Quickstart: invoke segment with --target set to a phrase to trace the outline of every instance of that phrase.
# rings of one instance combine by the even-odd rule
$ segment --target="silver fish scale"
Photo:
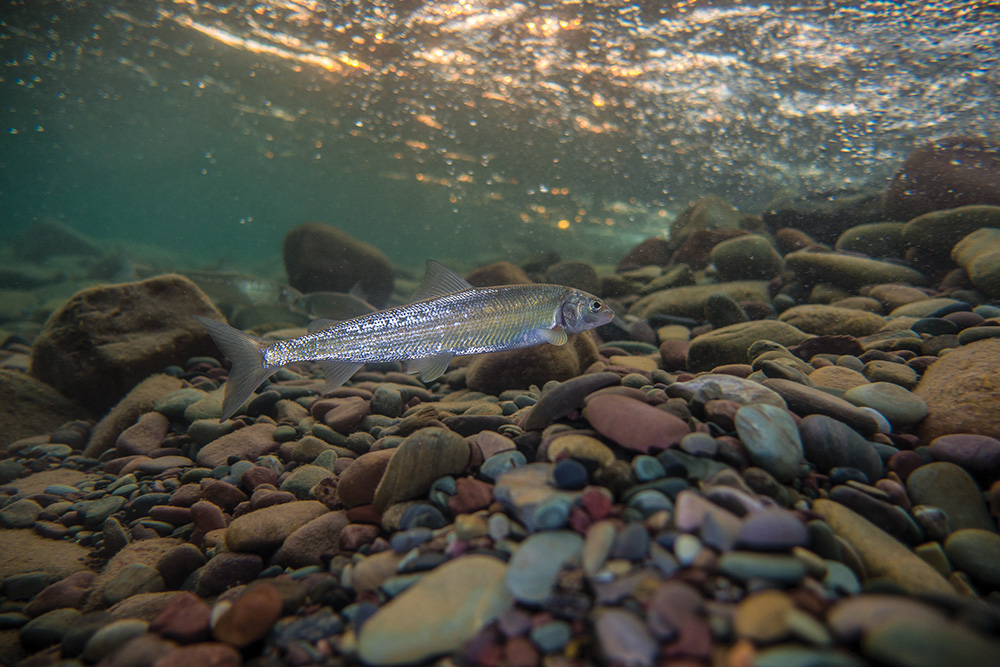
[[[426,358],[444,353],[466,355],[525,347],[544,342],[534,331],[556,327],[556,315],[565,300],[575,290],[557,285],[513,285],[468,290],[360,316],[298,338],[278,342],[265,349],[265,363],[270,366],[305,360],[324,359],[363,362],[395,361]]]

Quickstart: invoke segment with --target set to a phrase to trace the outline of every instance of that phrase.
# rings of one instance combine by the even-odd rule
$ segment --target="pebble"
[[[883,471],[883,462],[868,440],[852,429],[838,420],[822,415],[809,415],[802,419],[798,426],[805,458],[822,472],[828,473],[839,467],[849,467],[861,471],[869,481],[879,479]]]
[[[604,608],[595,612],[594,627],[602,655],[609,664],[634,665],[638,667],[652,666],[658,650],[658,645],[647,629],[644,621],[631,612],[620,608]]]
[[[730,551],[723,554],[718,560],[717,567],[720,572],[739,581],[744,582],[754,579],[764,579],[783,585],[794,585],[801,581],[806,574],[806,567],[802,561],[792,556],[759,553],[748,551]]]
[[[950,434],[937,437],[930,444],[931,455],[936,459],[953,463],[974,474],[988,475],[1000,470],[1000,440],[987,436],[972,434]]]
[[[928,413],[927,403],[923,399],[896,383],[889,382],[873,381],[872,383],[851,388],[845,392],[844,398],[857,406],[873,408],[886,417],[893,426],[898,427],[912,426],[925,418]]]
[[[244,648],[264,637],[281,615],[282,609],[281,594],[267,582],[251,586],[214,620],[212,631],[215,638],[238,648]]]
[[[375,492],[373,503],[379,511],[384,511],[390,504],[423,496],[428,491],[435,480],[443,476],[463,473],[469,463],[471,456],[470,447],[463,437],[447,429],[436,427],[429,427],[417,431],[405,439],[397,448],[388,463]]]
[[[494,621],[511,602],[504,584],[509,569],[503,562],[485,555],[460,556],[440,566],[425,575],[409,588],[378,609],[362,627],[358,640],[358,656],[368,665],[393,665],[415,663],[456,650],[476,635],[482,627]]]
[[[547,531],[531,535],[519,544],[511,559],[506,574],[506,589],[517,601],[530,605],[540,605],[545,603],[552,594],[561,569],[566,566],[581,563],[584,541],[578,534],[567,531]]]
[[[106,657],[130,639],[146,632],[149,622],[138,619],[121,619],[105,625],[96,631],[87,642],[81,657],[88,662],[97,662]]]
[[[959,466],[945,461],[941,461],[927,464],[916,469],[906,480],[907,493],[914,505],[929,505],[939,508],[947,514],[952,529],[975,528],[996,532],[997,528],[996,520],[990,515],[982,496],[982,492],[969,474]]]
[[[736,547],[760,551],[788,551],[795,547],[806,547],[810,541],[806,527],[800,518],[794,514],[782,509],[774,508],[755,512],[744,518],[736,542]]]
[[[818,389],[805,386],[789,380],[781,379],[766,379],[761,383],[780,394],[785,400],[790,410],[800,416],[815,414],[822,414],[843,422],[863,435],[870,435],[878,431],[879,426],[877,421],[847,401],[831,395]]]
[[[583,412],[585,418],[601,434],[627,449],[645,454],[677,445],[683,437],[690,432],[689,426],[681,419],[669,413],[642,402],[623,395],[609,394],[598,394],[589,398]]]
[[[278,548],[290,534],[305,524],[328,511],[321,502],[309,500],[302,500],[262,508],[235,518],[226,530],[225,536],[226,546],[233,552],[268,553]]]
[[[770,473],[781,482],[790,482],[797,477],[804,461],[801,440],[795,422],[787,410],[769,405],[743,406],[736,414],[735,421],[736,429],[753,462]]]
[[[75,609],[61,608],[46,612],[34,618],[22,626],[18,633],[22,645],[29,650],[36,651],[59,643],[67,632],[79,623],[83,613]]]
[[[997,566],[1000,561],[1000,536],[994,531],[971,528],[965,528],[953,532],[944,543],[944,550],[953,565],[967,574],[984,590],[1000,590],[1000,570]]]
[[[829,525],[837,536],[844,540],[858,555],[869,577],[882,577],[892,582],[904,590],[916,593],[931,593],[952,594],[955,590],[938,572],[899,542],[861,516],[836,502],[820,499],[813,502],[812,510],[821,516]]]
[[[991,665],[1000,653],[1000,641],[986,637],[957,622],[929,622],[925,619],[906,619],[898,618],[880,624],[864,635],[861,644],[861,649],[865,656],[881,663],[911,667],[937,667],[941,665]]]

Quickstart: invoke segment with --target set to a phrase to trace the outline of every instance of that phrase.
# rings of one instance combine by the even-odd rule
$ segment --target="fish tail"
[[[265,366],[262,350],[268,345],[267,341],[251,334],[246,333],[219,321],[195,315],[195,319],[205,327],[217,346],[231,362],[231,368],[226,384],[220,421],[228,420],[251,395],[278,367]]]

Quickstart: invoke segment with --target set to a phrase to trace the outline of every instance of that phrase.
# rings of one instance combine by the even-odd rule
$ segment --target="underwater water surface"
[[[0,17],[0,192],[6,233],[15,235],[41,219],[54,219],[110,244],[150,246],[210,261],[275,262],[286,230],[310,219],[330,223],[380,248],[396,261],[418,265],[425,259],[518,258],[545,250],[594,261],[611,261],[646,236],[667,234],[674,215],[699,196],[719,195],[746,212],[756,213],[778,194],[843,188],[882,189],[912,147],[941,136],[993,134],[1000,114],[1000,12],[993,2],[497,2],[488,0],[340,2],[281,0],[254,2],[153,1],[4,2]]]

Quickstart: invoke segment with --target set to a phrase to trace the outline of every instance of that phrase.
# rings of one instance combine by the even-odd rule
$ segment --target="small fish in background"
[[[363,364],[371,362],[405,361],[409,372],[418,373],[425,383],[442,376],[453,356],[512,350],[547,343],[562,345],[572,335],[609,323],[615,315],[601,299],[580,290],[552,284],[525,284],[477,288],[440,263],[428,259],[425,278],[412,303],[366,314],[340,322],[320,320],[305,337],[270,342],[216,320],[195,316],[233,365],[226,386],[221,421],[232,416],[260,384],[284,364],[300,361],[317,361],[325,372],[327,393],[344,384]]]

